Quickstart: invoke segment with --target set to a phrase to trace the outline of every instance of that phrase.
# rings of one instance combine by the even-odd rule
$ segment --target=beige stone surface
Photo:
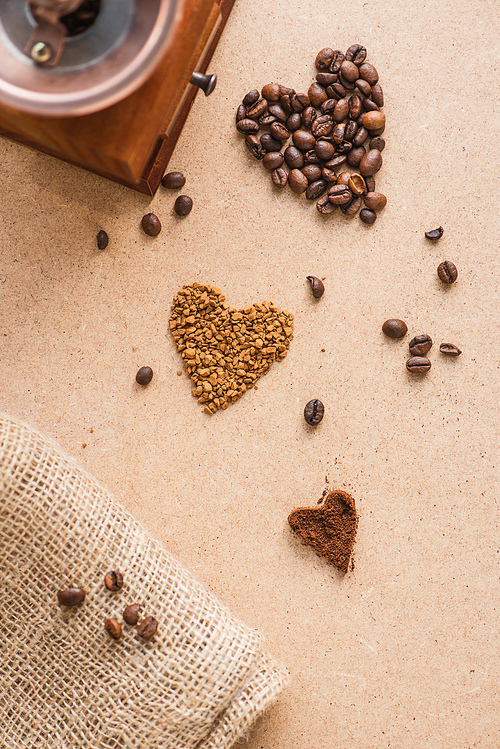
[[[493,749],[499,745],[499,418],[498,309],[500,266],[498,255],[498,7],[492,0],[389,1],[237,0],[211,67],[220,80],[211,98],[197,97],[170,166],[184,171],[195,208],[185,220],[173,216],[174,195],[161,188],[153,200],[13,143],[1,139],[0,383],[2,409],[26,420],[59,441],[238,616],[266,634],[269,650],[289,668],[293,684],[250,736],[247,749]],[[263,167],[249,155],[234,127],[234,110],[247,90],[274,80],[305,90],[313,79],[315,54],[324,46],[345,49],[353,42],[363,42],[379,72],[386,99],[387,145],[377,183],[389,202],[373,228],[335,214],[325,221],[304,198],[274,190]],[[168,329],[169,306],[178,288],[193,281],[216,284],[235,308],[266,300],[295,313],[295,336],[288,355],[237,403],[209,418],[195,402]],[[353,494],[360,516],[353,571],[343,576],[294,538],[286,522],[293,508],[316,504],[325,488],[340,488]],[[426,332],[434,339],[431,373],[418,379],[404,370],[409,337]],[[325,419],[314,431],[303,423],[303,405],[314,396],[325,402]],[[385,339],[380,326],[387,317],[405,318],[410,332],[402,342]],[[164,231],[154,240],[140,232],[140,219],[150,209],[160,215]],[[460,270],[457,283],[445,289],[436,278],[436,267],[447,258]],[[305,276],[325,276],[326,295],[318,302],[312,300]],[[154,368],[154,379],[146,389],[135,385],[135,372],[145,364]],[[442,341],[456,343],[464,352],[457,360],[437,352]],[[103,227],[111,237],[107,251],[96,250],[95,235]],[[426,241],[423,232],[442,224],[446,232],[438,243]]]

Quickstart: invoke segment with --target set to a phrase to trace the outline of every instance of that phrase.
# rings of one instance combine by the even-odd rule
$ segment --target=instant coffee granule
[[[193,381],[192,395],[205,405],[204,412],[210,414],[220,409],[225,409],[241,397],[248,389],[252,388],[259,377],[267,372],[274,361],[280,361],[285,357],[293,336],[293,315],[274,306],[272,302],[256,303],[239,311],[232,308],[227,304],[221,290],[213,286],[194,283],[180,289],[173,301],[170,322],[170,329],[184,363],[184,369]]]

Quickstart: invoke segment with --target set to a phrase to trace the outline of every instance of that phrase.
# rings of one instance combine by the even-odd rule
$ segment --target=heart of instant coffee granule
[[[293,336],[293,314],[276,308],[271,302],[256,304],[238,311],[228,306],[220,289],[212,286],[194,283],[179,290],[173,301],[170,320],[170,329],[184,363],[184,367],[193,382],[192,394],[201,404],[205,404],[204,412],[210,414],[233,403],[255,384],[259,377],[267,372],[274,361],[282,360],[286,355]]]
[[[354,499],[344,491],[331,491],[321,506],[310,508],[299,508],[291,512],[287,520],[293,530],[305,544],[310,545],[320,555],[325,557],[340,570],[346,574],[354,544],[358,521]]]

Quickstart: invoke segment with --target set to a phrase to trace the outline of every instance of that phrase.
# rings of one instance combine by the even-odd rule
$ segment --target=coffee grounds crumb
[[[326,557],[330,563],[343,572],[347,573],[356,535],[358,520],[354,499],[347,492],[334,490],[328,494],[325,501],[320,506],[312,508],[299,508],[291,512],[288,518],[290,526],[304,544],[310,545],[318,555]]]

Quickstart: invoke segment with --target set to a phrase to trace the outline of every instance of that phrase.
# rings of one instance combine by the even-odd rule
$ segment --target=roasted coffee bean
[[[246,136],[245,140],[245,144],[254,157],[258,160],[262,160],[265,152],[265,150],[263,149],[261,141],[256,135],[251,134]],[[278,149],[281,148],[281,143],[278,143]],[[265,136],[263,134],[262,138]]]
[[[356,82],[356,86],[365,97],[370,97],[372,89],[369,83],[366,81],[362,79],[358,79]]]
[[[346,163],[347,159],[347,154],[337,154],[325,164],[325,167],[332,169],[334,169],[341,165]]]
[[[251,119],[257,119],[262,116],[268,107],[268,102],[264,99],[260,99],[248,109],[247,116]]]
[[[359,146],[363,145],[369,136],[368,130],[364,126],[360,126],[352,142],[355,147],[359,147]]]
[[[323,138],[328,136],[332,132],[334,125],[333,118],[329,115],[321,115],[316,118],[313,122],[311,126],[311,131],[312,135],[316,138]]]
[[[352,142],[357,133],[359,128],[357,124],[354,120],[348,120],[345,127],[344,136],[345,140]]]
[[[371,210],[376,211],[382,210],[385,206],[387,202],[387,198],[384,194],[377,192],[367,192],[364,197],[364,202],[366,207]]]
[[[425,237],[429,239],[434,241],[439,239],[443,236],[444,230],[442,226],[439,226],[439,227],[430,231],[426,232],[425,233]]]
[[[289,172],[288,179],[288,183],[293,192],[297,194],[301,194],[306,191],[309,183],[305,175],[298,169],[293,169]]]
[[[332,132],[332,137],[333,143],[337,146],[341,144],[344,140],[344,137],[346,125],[345,123],[336,123]]]
[[[308,95],[311,105],[315,107],[319,107],[328,97],[325,88],[318,83],[319,82],[315,82],[308,88]]]
[[[376,69],[373,65],[369,63],[363,62],[359,67],[360,78],[368,82],[372,86],[378,82],[378,74]]]
[[[59,605],[70,607],[80,605],[84,601],[86,594],[85,590],[80,587],[69,587],[69,588],[58,590],[57,595]]]
[[[99,250],[103,250],[107,248],[109,241],[108,235],[104,230],[100,230],[96,236],[97,246]]]
[[[353,90],[356,88],[355,83],[348,80],[343,76],[341,71],[339,71],[338,76],[338,82],[347,90]]]
[[[284,154],[285,161],[288,166],[292,169],[296,168],[301,169],[304,165],[304,156],[301,150],[299,150],[295,145],[290,145],[285,149]]]
[[[294,95],[295,94],[295,90],[294,89],[280,84],[280,94],[281,96],[285,96],[285,95],[290,97]]]
[[[360,116],[362,112],[362,102],[361,98],[357,94],[353,94],[350,98],[348,102],[349,108],[349,117],[353,120],[357,120]]]
[[[348,99],[342,98],[337,101],[334,111],[332,115],[334,121],[339,123],[347,117],[349,113],[349,104]]]
[[[326,181],[319,179],[316,181],[311,183],[306,190],[305,194],[306,200],[315,200],[319,198],[325,191],[328,185]]]
[[[364,194],[366,190],[366,185],[364,180],[362,176],[358,174],[353,174],[348,181],[348,186],[352,193],[357,196],[360,196]]]
[[[359,44],[353,44],[347,49],[345,56],[346,60],[352,61],[356,65],[358,66],[363,63],[367,55],[367,51],[365,47]]]
[[[406,323],[400,319],[388,319],[383,323],[382,328],[383,333],[387,336],[391,338],[397,339],[401,338],[405,336],[408,330]]]
[[[461,355],[462,352],[456,345],[448,343],[442,343],[439,348],[440,352],[447,355],[455,357]]]
[[[409,358],[406,362],[406,367],[409,372],[420,374],[424,374],[428,372],[431,368],[431,363],[429,359],[425,357],[418,356],[414,356]]]
[[[349,82],[354,83],[359,77],[359,71],[357,66],[350,60],[346,59],[342,64],[339,71],[343,78]]]
[[[366,153],[366,152],[362,145],[358,147],[353,147],[349,152],[347,156],[347,163],[352,167],[357,168],[362,160]]]
[[[300,114],[294,112],[286,118],[285,126],[289,132],[293,132],[302,127],[302,119]]]
[[[381,86],[377,81],[372,87],[371,95],[371,99],[381,108],[384,104],[384,100],[383,91]]]
[[[365,98],[363,101],[362,106],[364,111],[367,112],[379,111],[378,107],[373,100],[369,99],[370,98]],[[376,128],[371,128],[374,129]]]
[[[375,192],[375,188],[376,184],[375,179],[373,176],[365,176],[365,181],[368,194],[370,192]]]
[[[280,167],[283,163],[284,159],[283,155],[279,152],[269,152],[265,154],[263,160],[263,164],[265,168],[271,171]]]
[[[158,235],[161,231],[162,226],[160,221],[158,217],[153,213],[149,213],[142,217],[141,224],[142,228],[144,232],[148,235],[153,237]]]
[[[368,225],[374,224],[377,219],[377,214],[372,210],[364,208],[360,212],[360,218],[362,222]]]
[[[384,149],[386,144],[384,139],[378,136],[373,138],[372,138],[369,145],[370,149],[376,149],[382,152]]]
[[[256,133],[259,129],[259,123],[252,119],[246,118],[239,121],[236,126],[239,132],[243,134]]]
[[[322,161],[316,153],[314,149],[312,149],[304,153],[304,164],[308,165],[309,164],[321,165]]]
[[[324,406],[322,402],[317,399],[313,399],[306,404],[304,408],[304,418],[307,424],[310,425],[315,426],[320,423],[323,418],[324,414]]]
[[[328,71],[333,61],[334,55],[334,51],[330,48],[323,48],[318,54],[316,58],[315,63],[316,68],[320,71]]]
[[[259,94],[258,90],[254,89],[246,94],[242,101],[243,105],[248,108],[255,104],[259,99]]]
[[[123,576],[120,572],[116,571],[111,571],[106,574],[104,578],[105,585],[108,590],[112,591],[116,591],[120,590],[123,586],[124,581]],[[143,369],[149,369],[148,367]],[[152,377],[152,370],[151,375]]]
[[[279,151],[282,146],[282,142],[268,133],[263,133],[260,138],[260,142],[263,150],[267,152],[274,151]]]
[[[346,90],[344,86],[337,82],[328,87],[327,87],[326,91],[327,95],[331,98],[340,99],[345,98]]]
[[[262,97],[269,102],[275,102],[279,101],[281,94],[280,88],[279,84],[271,83],[266,85],[262,88],[261,93]]]
[[[335,146],[331,143],[327,141],[323,140],[318,140],[315,145],[314,149],[316,153],[321,160],[326,161],[333,157],[335,150]]]
[[[374,174],[380,170],[383,162],[381,152],[376,149],[370,149],[362,158],[359,164],[359,170],[362,176],[369,176]]]
[[[141,623],[137,628],[137,634],[142,638],[147,640],[153,637],[157,631],[158,627],[158,621],[152,616],[148,616],[143,619]]]
[[[362,196],[355,196],[349,203],[344,205],[340,205],[340,209],[344,215],[349,217],[353,216],[358,212],[362,205]]]
[[[314,276],[307,276],[313,296],[316,300],[323,296],[325,289],[323,282],[318,278]]]
[[[308,180],[309,184],[316,181],[320,179],[322,170],[318,164],[307,164],[301,170]]]
[[[385,129],[385,125],[380,128],[370,131],[370,135],[373,137],[377,137],[382,135],[384,133]]]
[[[174,204],[174,210],[178,217],[184,217],[188,215],[191,211],[193,207],[193,201],[191,197],[186,195],[179,195]]]
[[[317,116],[317,112],[315,108],[310,106],[305,108],[301,115],[302,125],[307,128],[310,128],[313,122]]]
[[[349,181],[351,178],[351,172],[349,171],[342,171],[338,176],[337,180],[337,184],[348,185]]]
[[[326,87],[335,83],[338,79],[337,74],[328,72],[319,72],[315,77],[316,80],[321,86]]]
[[[104,624],[107,631],[113,639],[118,640],[122,637],[122,628],[120,624],[116,619],[108,617],[109,618],[105,618]]]
[[[278,121],[284,124],[287,120],[288,115],[285,112],[283,108],[280,104],[271,104],[268,109],[269,113],[275,117]]]
[[[274,185],[279,188],[282,188],[286,186],[288,181],[288,175],[286,171],[282,168],[274,169],[271,174],[272,180]]]
[[[339,50],[333,50],[332,61],[329,70],[336,75],[339,71],[343,61],[344,61],[345,57],[343,52]]]
[[[303,93],[295,93],[291,98],[291,104],[293,111],[299,113],[303,112],[305,108],[310,107],[311,103],[309,96]]]
[[[353,197],[351,192],[348,186],[343,184],[337,184],[331,186],[328,190],[328,196],[330,201],[334,204],[339,205],[343,205],[349,203]]]
[[[300,129],[293,133],[292,139],[295,146],[299,149],[304,152],[314,149],[316,139],[310,132]]]
[[[324,167],[321,172],[321,176],[329,185],[334,184],[337,182],[337,178],[334,171],[333,170],[326,167]]]
[[[319,213],[323,215],[328,215],[332,213],[337,210],[338,206],[331,203],[327,195],[323,195],[316,203],[316,207]]]
[[[367,111],[363,116],[363,126],[369,131],[376,130],[385,125],[385,113],[378,111]]]
[[[258,119],[258,122],[260,126],[268,126],[270,125],[278,119],[275,116],[271,114],[267,111]]]
[[[284,142],[290,137],[290,133],[282,123],[278,122],[274,122],[270,127],[270,134],[275,138],[279,140]]]
[[[141,605],[138,603],[128,605],[123,612],[123,618],[126,623],[130,625],[135,626],[138,622]]]
[[[425,356],[432,346],[433,342],[430,336],[426,334],[420,334],[412,338],[409,343],[409,350],[412,356]]]
[[[169,189],[179,189],[184,186],[186,182],[186,178],[181,172],[177,171],[173,171],[164,175],[161,181],[162,187]]]
[[[439,277],[442,282],[446,284],[450,284],[454,283],[457,279],[458,275],[458,271],[454,263],[450,261],[444,261],[439,264],[437,271]]]
[[[337,99],[327,99],[326,101],[322,103],[320,110],[322,114],[328,114],[331,116],[334,110],[337,103]]]
[[[291,98],[294,94],[294,92],[291,94],[286,94],[281,96],[280,99],[280,103],[282,107],[287,114],[288,115],[292,113],[293,111],[291,105]]]
[[[336,146],[336,151],[339,153],[343,154],[347,154],[352,148],[352,143],[344,140],[344,141]]]

